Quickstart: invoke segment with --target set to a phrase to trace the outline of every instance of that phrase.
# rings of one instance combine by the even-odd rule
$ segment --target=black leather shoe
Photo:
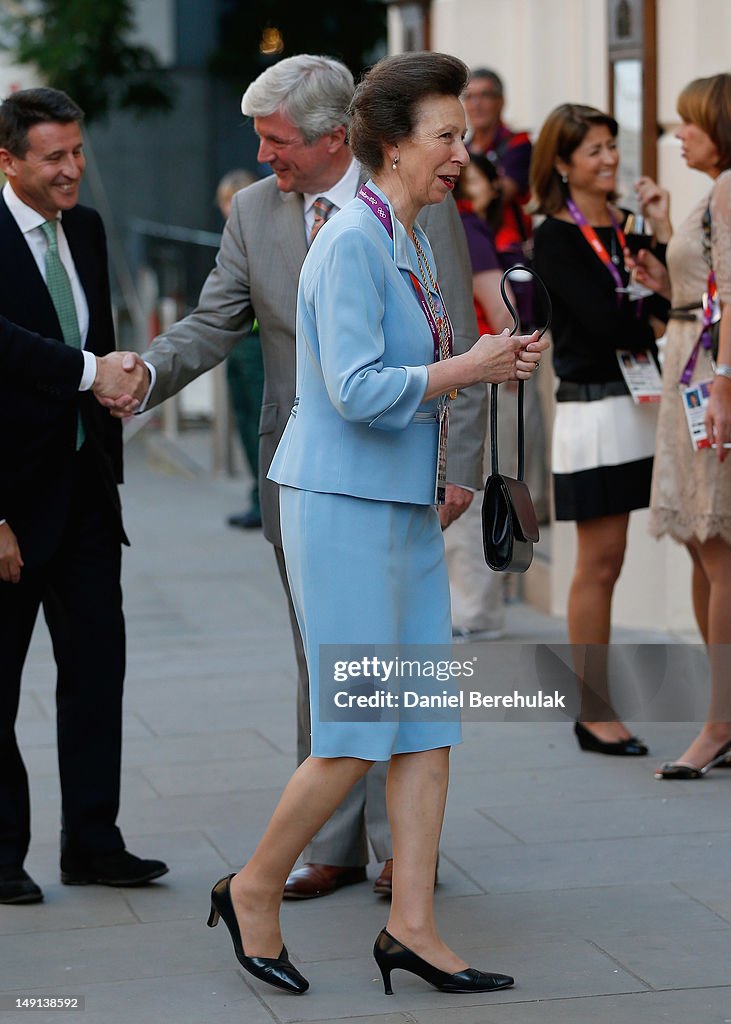
[[[385,994],[393,994],[390,977],[394,969],[405,970],[420,977],[441,991],[451,993],[479,993],[509,987],[515,983],[513,977],[501,974],[482,972],[473,968],[469,968],[451,975],[435,967],[394,938],[387,930],[383,929],[377,938],[374,947],[373,954],[382,975]]]
[[[648,747],[637,737],[631,736],[627,739],[613,742],[602,741],[597,737],[581,723],[577,721],[574,726],[574,731],[581,749],[587,751],[613,756],[646,756],[649,752]]]
[[[144,885],[168,872],[169,868],[164,862],[157,860],[141,859],[124,850],[106,854],[84,854],[63,850],[61,856],[61,880],[64,885],[80,885],[97,884],[115,887],[134,887]]]
[[[256,529],[262,526],[261,513],[253,508],[248,511],[232,515],[228,517],[227,522],[229,526],[245,529]]]
[[[251,957],[246,955],[243,946],[241,934],[230,895],[230,882],[234,875],[232,874],[219,880],[214,886],[211,892],[211,910],[207,923],[209,927],[216,927],[219,918],[223,918],[231,936],[237,960],[253,976],[275,987],[283,989],[293,994],[303,994],[309,987],[309,983],[291,963],[285,945],[277,958]]]
[[[37,903],[43,901],[43,894],[40,888],[32,879],[23,868],[13,866],[11,867],[0,867],[0,903],[16,905]]]

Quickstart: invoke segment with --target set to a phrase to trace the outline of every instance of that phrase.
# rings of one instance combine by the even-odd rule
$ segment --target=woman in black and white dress
[[[581,721],[575,727],[581,748],[614,755],[645,755],[648,750],[615,717],[607,691],[607,655],[613,590],[622,568],[630,511],[649,506],[656,423],[655,406],[635,404],[624,381],[616,350],[656,353],[652,314],[662,312],[662,300],[655,298],[632,302],[624,289],[629,283],[623,255],[626,212],[613,205],[619,156],[616,144],[617,124],[613,118],[593,108],[565,103],[551,113],[543,126],[533,152],[531,183],[535,211],[547,217],[535,232],[535,266],[549,290],[553,305],[553,366],[559,379],[552,457],[556,518],[577,523],[578,552],[567,608],[569,638],[574,648],[577,674],[583,682]]]

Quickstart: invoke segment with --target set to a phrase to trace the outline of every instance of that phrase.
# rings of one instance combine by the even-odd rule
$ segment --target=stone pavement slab
[[[634,725],[653,747],[650,760],[609,759],[578,751],[569,723],[469,722],[452,759],[452,780],[443,837],[437,905],[443,933],[472,963],[516,975],[515,989],[478,996],[448,996],[399,971],[394,975],[395,996],[386,998],[370,950],[389,908],[363,883],[324,899],[284,905],[283,926],[290,951],[313,985],[300,999],[262,986],[238,968],[226,930],[205,928],[211,884],[250,856],[294,763],[295,675],[286,606],[270,548],[258,532],[227,530],[224,518],[242,504],[241,480],[166,475],[149,467],[140,437],[128,449],[124,506],[133,546],[124,558],[124,585],[129,639],[121,825],[132,852],[167,860],[171,873],[147,888],[128,890],[61,886],[58,874],[59,797],[55,750],[53,658],[43,623],[36,629],[24,682],[19,731],[31,781],[34,839],[26,866],[45,891],[46,901],[34,907],[0,907],[0,998],[17,993],[86,995],[86,1010],[59,1018],[77,1024],[298,1024],[606,1024],[636,1020],[646,1024],[731,1024],[731,812],[731,772],[715,772],[699,783],[658,783],[651,777],[654,764],[679,752],[695,727],[681,723]],[[507,608],[510,641],[565,643],[565,624],[518,604]],[[659,637],[622,630],[619,640],[631,645]],[[27,1019],[27,1013],[1,1011],[0,1022]],[[59,1020],[58,1013],[36,1012],[33,1022]]]
[[[419,1024],[615,1024],[633,1022],[640,1024],[681,1024],[692,1021],[698,1024],[728,1024],[729,1018],[728,987],[716,989],[660,992],[646,992],[635,994],[537,1002],[530,1004],[478,1008],[434,1009],[419,1014]]]

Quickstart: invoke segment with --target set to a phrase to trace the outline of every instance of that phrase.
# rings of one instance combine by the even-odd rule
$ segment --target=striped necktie
[[[335,207],[334,203],[324,197],[317,197],[313,204],[313,208],[315,215],[314,221],[309,236],[309,245],[311,245],[315,237],[320,229],[330,216]]]
[[[45,259],[46,284],[58,318],[65,343],[76,348],[81,348],[81,339],[72,289],[68,274],[59,256],[57,230],[58,221],[54,219],[43,223],[41,227],[48,243]],[[79,414],[77,425],[76,449],[80,448],[85,438],[85,431]]]

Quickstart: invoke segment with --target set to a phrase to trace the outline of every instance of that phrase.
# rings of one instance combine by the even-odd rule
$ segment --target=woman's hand
[[[510,337],[507,332],[497,336],[489,335],[481,336],[466,356],[472,360],[476,376],[476,381],[487,383],[502,383],[509,380],[525,380],[529,378],[540,362],[541,353],[550,346],[546,338],[539,339],[539,331],[529,336],[516,336]]]
[[[627,249],[625,253],[628,265],[632,267],[633,277],[638,283],[647,287],[670,301],[671,293],[670,279],[667,269],[662,262],[655,257],[649,250],[642,249],[634,259]]]
[[[730,449],[723,447],[731,442],[731,380],[722,376],[715,376],[712,382],[709,401],[705,417],[705,426],[707,435],[716,446],[716,453],[721,463],[728,457]]]
[[[456,389],[467,387],[477,383],[501,383],[511,380],[527,380],[539,365],[541,354],[550,346],[546,338],[539,339],[539,331],[527,336],[509,336],[507,329],[500,335],[482,335],[469,351],[445,360],[427,365],[428,381],[423,402]]]
[[[650,177],[644,176],[639,178],[635,185],[635,191],[643,214],[649,222],[653,234],[658,242],[667,244],[672,234],[672,227],[669,216],[670,200],[669,192],[661,188]]]
[[[705,419],[706,436],[716,445],[716,453],[721,463],[728,457],[730,449],[724,448],[724,444],[731,444],[731,380],[721,374],[713,377]],[[728,365],[731,360],[731,306],[721,303],[721,319],[719,331],[719,343],[717,363],[721,365]]]

